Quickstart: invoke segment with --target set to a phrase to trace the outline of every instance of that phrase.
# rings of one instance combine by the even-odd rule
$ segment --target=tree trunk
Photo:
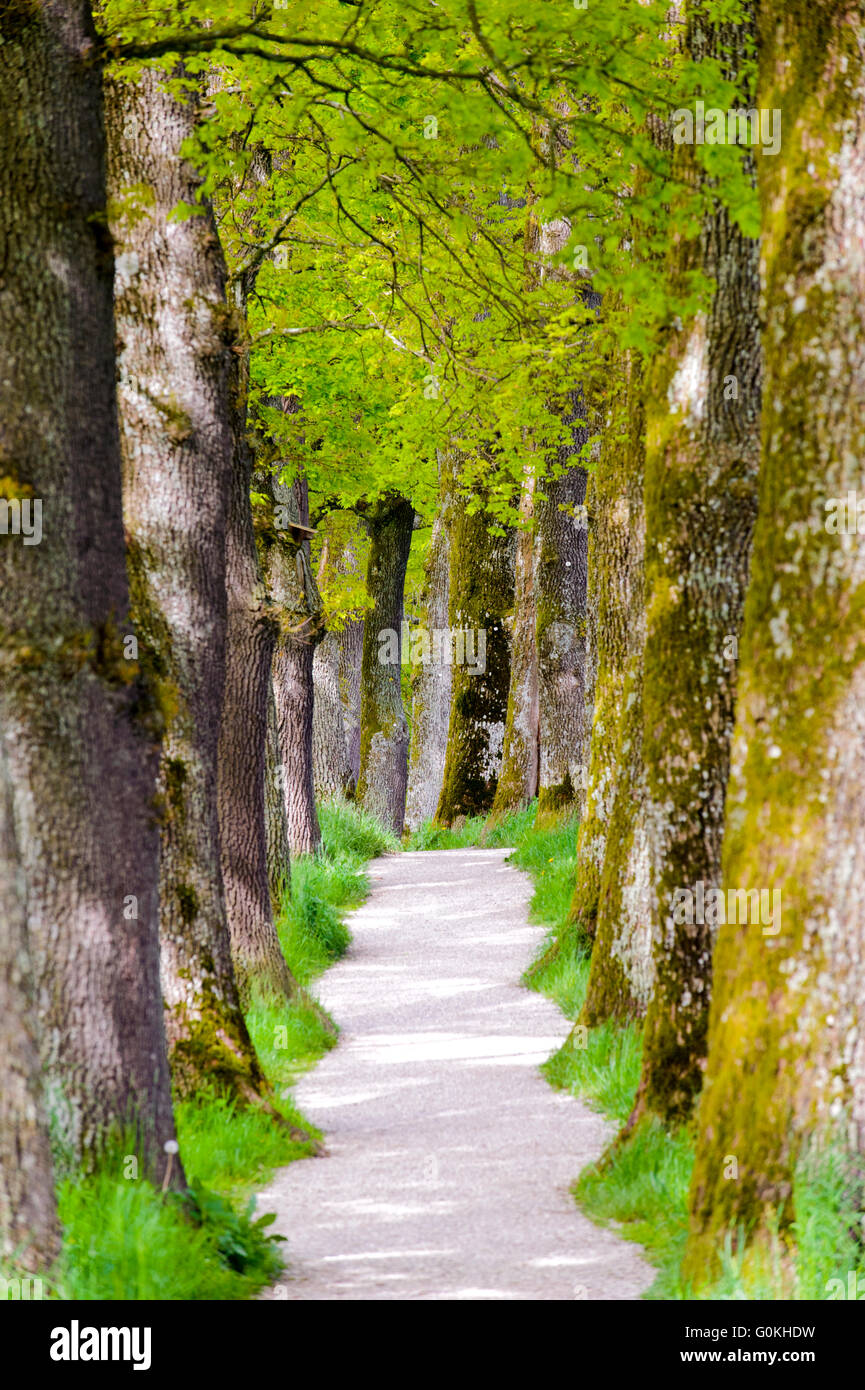
[[[587,785],[590,718],[586,696],[586,635],[588,524],[585,506],[588,474],[584,466],[576,465],[554,477],[542,480],[535,499],[536,557],[535,601],[536,613],[535,645],[538,670],[538,815],[541,820],[576,805],[582,813]],[[570,223],[562,218],[541,225],[531,218],[526,232],[530,246],[541,258],[540,278],[574,278],[576,296],[583,305],[598,311],[603,297],[559,265],[553,265],[550,259],[563,249],[571,235]],[[592,433],[588,423],[584,389],[571,387],[566,393],[562,419],[570,426],[571,442],[558,449],[556,463],[562,469],[570,458],[581,453]],[[582,376],[586,366],[587,343],[573,364]],[[551,156],[560,162],[568,156],[565,149],[554,141]],[[569,107],[563,103],[560,109],[566,115]]]
[[[3,650],[0,720],[9,751],[21,859],[28,885],[28,914],[46,1078],[46,1103],[69,1161],[92,1167],[121,1129],[133,1136],[142,1173],[162,1180],[165,1143],[175,1139],[159,977],[158,916],[158,830],[154,815],[159,723],[152,694],[128,654],[129,608],[121,503],[121,470],[115,392],[112,252],[106,224],[105,151],[100,66],[82,58],[96,43],[88,4],[7,5],[0,14],[0,77],[7,95],[0,133],[0,452],[5,493],[28,502],[31,521],[44,509],[44,532],[6,536],[0,549],[0,626]],[[173,1163],[174,1181],[184,1182],[181,1163]]]
[[[706,218],[699,243],[680,242],[673,252],[673,278],[698,265],[717,284],[709,308],[674,330],[647,379],[646,542],[646,631],[643,752],[649,803],[655,984],[644,1032],[643,1069],[632,1124],[648,1109],[670,1126],[687,1120],[701,1087],[705,1062],[715,925],[695,920],[676,924],[677,893],[719,888],[724,810],[735,705],[736,663],[731,647],[739,638],[755,512],[759,449],[761,371],[758,311],[758,242],[744,237],[721,207]],[[701,32],[692,20],[687,41],[692,57],[729,52],[746,37],[740,25]],[[751,106],[751,94],[743,93],[743,106]]]
[[[640,476],[642,442],[639,430],[642,418],[639,368],[634,360],[617,365],[623,374],[622,395],[609,403],[599,459],[593,482],[588,542],[587,631],[596,635],[589,651],[593,682],[592,718],[589,745],[588,782],[578,841],[578,870],[570,917],[573,929],[592,941],[596,934],[601,881],[610,821],[614,805],[621,727],[631,644],[632,576],[638,576],[642,560],[641,533],[631,526],[633,500],[636,518],[643,503]],[[617,440],[618,431],[627,429],[627,440]]]
[[[410,749],[406,823],[412,831],[435,815],[441,790],[445,764],[452,680],[451,665],[430,651],[428,659],[415,664],[412,677],[412,733]],[[431,643],[433,632],[445,632],[448,628],[449,578],[450,566],[447,512],[450,502],[449,494],[443,491],[439,511],[435,518],[425,569],[426,576],[420,616]]]
[[[401,667],[404,584],[414,522],[414,509],[408,500],[392,494],[381,499],[368,513],[370,548],[367,573],[367,587],[374,604],[365,624],[361,687],[361,720],[360,771],[357,789],[358,803],[396,835],[401,835],[404,824],[408,770],[408,728],[401,696]]]
[[[445,771],[435,820],[448,827],[457,816],[487,814],[493,805],[501,766],[510,679],[510,647],[506,621],[514,606],[515,542],[512,530],[503,535],[492,535],[489,519],[482,510],[469,515],[465,497],[458,495],[455,476],[450,543],[450,581],[449,616],[451,629],[469,635],[475,660],[454,663]]]
[[[285,893],[290,884],[290,855],[286,807],[285,774],[279,739],[274,691],[272,681],[268,694],[266,754],[265,811],[268,875],[274,914],[278,916]]]
[[[309,544],[296,527],[309,524],[305,478],[292,485],[281,484],[271,471],[262,481],[272,504],[269,519],[257,513],[256,522],[264,569],[279,622],[279,636],[273,658],[272,676],[280,754],[282,765],[289,850],[293,855],[316,852],[322,839],[316,811],[313,769],[313,655],[325,629],[321,599],[310,565]]]
[[[316,648],[313,663],[313,680],[315,691],[313,718],[313,760],[316,791],[320,797],[341,796],[352,798],[355,793],[360,763],[360,695],[364,621],[346,615],[351,590],[357,588],[360,577],[357,548],[367,539],[362,521],[352,516],[350,533],[345,530],[350,514],[344,514],[326,531],[317,582],[338,589],[346,585],[344,596],[335,600],[335,609],[340,615],[341,625],[326,635]]]
[[[536,645],[539,675],[539,750],[538,815],[560,811],[579,803],[587,787],[589,722],[585,679],[588,528],[585,511],[587,470],[577,465],[559,477],[543,483],[534,505],[538,536]],[[581,448],[591,435],[588,426],[573,427],[575,451]],[[578,398],[573,405],[578,412],[583,408]]]
[[[638,363],[630,362],[625,397],[628,436],[620,443],[620,428],[610,432],[611,467],[598,469],[598,492],[607,515],[597,537],[604,604],[603,613],[611,628],[600,627],[599,683],[603,694],[596,706],[592,774],[608,779],[609,811],[603,839],[603,858],[597,878],[596,921],[588,987],[580,1022],[592,1028],[610,1018],[627,1019],[644,1015],[654,985],[650,924],[649,851],[642,735],[645,637],[643,480],[644,472],[644,422],[642,378]],[[599,555],[602,536],[619,543],[618,527],[624,525],[628,533],[624,574],[608,569],[610,557]],[[618,710],[607,701],[618,685]],[[628,607],[615,607],[624,597]],[[612,714],[611,731],[605,725]]]
[[[339,673],[340,689],[343,708],[343,718],[349,765],[355,790],[360,774],[361,716],[361,678],[365,631],[365,621],[361,619],[348,619],[337,635],[339,644]]]
[[[36,1271],[48,1267],[59,1253],[59,1233],[47,1120],[43,1104],[32,973],[26,914],[26,890],[15,837],[12,792],[5,751],[0,741],[0,1026],[3,1038],[4,1076],[0,1096],[0,1260],[6,1269],[21,1267]]]
[[[315,794],[318,800],[349,796],[354,788],[354,779],[349,758],[343,715],[343,704],[340,691],[340,646],[338,634],[329,631],[315,648],[313,662],[314,705],[313,710],[313,771]]]
[[[111,228],[120,256],[115,287],[124,508],[134,619],[142,664],[169,694],[174,707],[166,727],[161,760],[160,950],[169,1058],[176,1093],[194,1096],[207,1081],[244,1100],[261,1091],[264,1081],[240,1007],[232,963],[221,868],[217,811],[217,753],[225,668],[225,531],[231,468],[231,436],[228,395],[230,358],[224,265],[211,212],[178,223],[168,220],[178,201],[194,203],[199,179],[177,154],[196,123],[194,107],[167,94],[159,71],[144,69],[133,82],[110,80],[105,83]]]
[[[539,757],[539,666],[536,639],[538,608],[536,587],[537,553],[534,513],[535,505],[535,475],[533,470],[528,472],[523,484],[520,509],[523,526],[516,539],[514,599],[510,638],[510,676],[501,768],[491,812],[496,816],[525,807],[537,793]]]
[[[315,852],[321,844],[321,833],[316,812],[313,767],[312,731],[313,727],[313,660],[315,648],[311,639],[305,641],[289,639],[279,643],[274,658],[273,676],[277,699],[279,741],[285,774],[286,811],[290,852],[295,855]]]
[[[258,561],[250,497],[253,457],[247,434],[248,355],[235,352],[231,382],[233,461],[227,526],[226,573],[228,607],[226,676],[219,744],[218,806],[222,864],[233,958],[242,1003],[246,1006],[256,994],[275,1003],[293,998],[297,989],[283,957],[274,923],[268,871],[265,814],[265,759],[271,666],[279,628]],[[244,287],[236,287],[236,311],[245,312]]]
[[[807,9],[770,1],[761,9],[761,108],[782,111],[785,137],[780,154],[758,161],[764,231],[761,258],[766,403],[757,516],[741,646],[739,688],[722,859],[722,882],[730,888],[764,892],[758,922],[722,924],[716,948],[707,1073],[698,1118],[698,1147],[691,1192],[692,1231],[685,1273],[698,1282],[715,1271],[723,1233],[764,1226],[772,1208],[788,1221],[793,1170],[804,1140],[817,1143],[837,1126],[842,1143],[861,1152],[865,1144],[865,1039],[861,1019],[865,989],[865,910],[861,892],[865,811],[865,662],[861,623],[865,594],[865,537],[857,528],[855,497],[844,528],[842,505],[865,484],[865,74],[861,49],[863,8],[834,3]]]

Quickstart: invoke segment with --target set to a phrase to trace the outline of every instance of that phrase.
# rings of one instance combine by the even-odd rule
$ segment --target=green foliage
[[[350,933],[341,921],[337,911],[323,894],[333,890],[336,883],[345,888],[354,887],[358,901],[362,893],[362,876],[351,869],[343,870],[310,857],[298,860],[293,866],[291,894],[284,898],[277,926],[284,955],[295,978],[302,984],[307,984],[343,954],[350,942]]]
[[[576,851],[579,822],[574,813],[538,828],[529,820],[516,841],[516,850],[509,862],[530,873],[534,882],[534,892],[530,909],[532,920],[547,926],[555,926],[566,920],[570,905],[576,873]]]
[[[281,1265],[274,1258],[273,1243],[284,1241],[284,1237],[268,1232],[267,1228],[276,1220],[275,1213],[267,1213],[259,1217],[254,1217],[255,1201],[252,1197],[241,1211],[237,1211],[230,1202],[216,1192],[210,1190],[194,1180],[178,1200],[186,1209],[195,1223],[212,1229],[216,1238],[216,1246],[221,1260],[231,1269],[241,1274],[252,1268],[265,1269],[274,1273]]]
[[[526,984],[553,999],[566,1017],[575,1021],[581,1011],[586,998],[590,965],[590,949],[577,932],[563,928],[549,933],[538,959],[526,973],[525,980]]]
[[[576,13],[566,4],[546,4],[521,13],[502,0],[442,0],[438,5],[371,0],[347,10],[340,0],[295,0],[284,6],[229,0],[140,6],[131,0],[107,0],[100,13],[108,51],[131,76],[140,61],[185,62],[176,89],[208,86],[199,132],[188,153],[203,174],[202,193],[213,197],[232,280],[256,281],[249,322],[254,409],[291,475],[302,463],[319,506],[362,509],[385,491],[401,492],[428,518],[437,496],[436,450],[457,447],[463,456],[462,485],[470,495],[483,485],[492,515],[513,519],[523,468],[566,438],[559,411],[564,389],[600,368],[599,390],[608,382],[612,344],[648,348],[674,316],[687,317],[709,289],[696,270],[672,286],[663,267],[671,233],[692,235],[710,198],[720,197],[751,230],[757,201],[737,147],[696,146],[695,157],[712,176],[711,191],[675,174],[673,161],[648,124],[699,98],[723,109],[740,101],[720,59],[686,62],[670,32],[668,5],[615,0]],[[539,249],[536,228],[557,218],[571,227],[567,246],[552,259]],[[615,287],[616,299],[600,317],[583,296],[588,286],[602,295]],[[303,408],[292,416],[273,407],[274,398],[296,392]],[[722,0],[704,8],[734,23],[741,6]],[[488,479],[491,445],[497,454],[497,478]]]
[[[107,1169],[82,1183],[64,1182],[58,1192],[59,1212],[64,1231],[63,1250],[55,1279],[49,1282],[50,1292],[63,1299],[76,1300],[221,1300],[247,1298],[273,1279],[283,1266],[274,1239],[267,1235],[262,1218],[254,1219],[252,1204],[239,1211],[221,1197],[196,1185],[189,1196],[164,1196],[144,1180],[126,1180]]]
[[[395,837],[382,827],[377,819],[355,804],[334,799],[319,806],[319,817],[322,833],[323,853],[333,866],[358,869],[368,860],[399,850],[399,844]],[[367,889],[364,882],[362,894],[354,900],[359,902]]]
[[[340,632],[348,619],[363,619],[372,602],[366,590],[365,580],[369,548],[369,539],[357,516],[347,511],[332,510],[317,514],[314,503],[311,512],[311,522],[317,529],[311,545],[312,566],[316,573],[327,631]]]

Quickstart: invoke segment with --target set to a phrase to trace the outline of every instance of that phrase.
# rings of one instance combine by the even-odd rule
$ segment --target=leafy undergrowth
[[[862,1270],[862,1249],[856,1234],[861,1228],[861,1178],[853,1177],[836,1150],[801,1160],[792,1193],[792,1221],[783,1238],[777,1229],[764,1244],[736,1255],[729,1239],[720,1255],[721,1276],[700,1290],[684,1284],[679,1274],[688,1231],[688,1197],[694,1161],[694,1137],[687,1127],[670,1134],[655,1117],[646,1117],[623,1142],[611,1146],[598,1162],[585,1168],[572,1189],[581,1208],[600,1224],[614,1223],[622,1236],[641,1244],[659,1274],[646,1296],[651,1299],[822,1299],[847,1296],[840,1288]],[[577,818],[568,816],[536,826],[534,804],[495,823],[476,816],[447,831],[426,823],[408,840],[408,849],[442,849],[475,845],[514,845],[509,861],[533,875],[532,920],[548,928],[546,939],[533,966],[526,972],[525,983],[552,998],[569,1019],[577,1021],[586,995],[591,947],[567,924],[577,869]],[[631,1114],[640,1076],[642,1041],[640,1024],[608,1022],[589,1030],[576,1024],[564,1045],[541,1068],[552,1085],[571,1092],[621,1127]]]
[[[364,865],[371,858],[399,847],[371,818],[350,804],[332,803],[319,808],[323,840],[321,852],[293,862],[291,891],[284,899],[278,922],[279,937],[290,969],[304,989],[302,997],[288,1010],[254,1005],[246,1018],[261,1062],[272,1088],[274,1113],[241,1107],[213,1092],[176,1104],[178,1136],[189,1188],[185,1194],[165,1194],[130,1171],[131,1140],[94,1177],[62,1181],[57,1188],[64,1243],[57,1268],[42,1278],[45,1296],[89,1300],[236,1300],[250,1297],[276,1277],[283,1266],[277,1239],[267,1230],[272,1218],[256,1215],[251,1191],[267,1182],[276,1168],[313,1153],[320,1135],[294,1108],[290,1086],[300,1072],[313,1065],[336,1041],[336,1029],[306,987],[346,950],[351,936],[341,916],[364,900],[369,887]]]
[[[107,1170],[84,1183],[63,1182],[58,1191],[59,1214],[63,1227],[63,1249],[57,1278],[48,1281],[48,1291],[66,1300],[236,1300],[251,1296],[279,1273],[282,1265],[276,1241],[268,1235],[266,1218],[255,1218],[251,1204],[240,1207],[221,1194],[193,1185],[189,1193],[163,1195],[146,1182],[124,1180]]]

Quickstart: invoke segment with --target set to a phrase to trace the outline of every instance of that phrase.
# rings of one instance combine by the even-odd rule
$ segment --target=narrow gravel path
[[[342,1028],[340,1043],[296,1088],[300,1108],[325,1131],[328,1156],[296,1163],[281,1171],[259,1200],[259,1209],[277,1211],[276,1229],[287,1237],[288,1272],[264,1297],[296,1299],[634,1299],[652,1282],[652,1272],[633,1246],[580,1215],[567,1190],[582,1166],[600,1153],[611,1126],[572,1098],[551,1089],[537,1067],[567,1035],[569,1025],[551,1002],[519,985],[521,973],[532,960],[543,932],[528,924],[529,879],[503,862],[509,850],[468,850],[399,853],[371,864],[372,896],[350,919],[354,940],[347,954],[320,982],[320,997]]]

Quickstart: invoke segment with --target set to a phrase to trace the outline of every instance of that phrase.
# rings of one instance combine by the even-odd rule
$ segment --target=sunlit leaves
[[[525,466],[547,456],[568,436],[554,403],[625,344],[649,353],[663,327],[704,299],[709,288],[696,273],[669,283],[665,268],[671,236],[695,236],[710,197],[724,198],[745,230],[754,230],[756,199],[739,148],[700,146],[693,158],[712,178],[709,190],[687,177],[647,124],[699,99],[720,107],[739,100],[721,61],[685,62],[667,3],[605,0],[578,11],[563,0],[543,0],[521,10],[502,0],[362,0],[290,0],[284,5],[235,0],[146,5],[110,0],[101,16],[110,51],[127,64],[151,55],[201,93],[202,123],[190,151],[215,206],[230,272],[257,271],[249,308],[254,412],[268,427],[288,468],[305,467],[314,494],[342,506],[358,506],[381,491],[400,490],[428,515],[437,492],[436,449],[459,447],[468,486],[482,486],[502,515],[512,512]],[[526,235],[529,215],[539,222],[565,218],[571,226],[567,246],[550,262],[534,253]],[[268,410],[268,400],[293,392],[303,404],[296,416]],[[580,292],[587,285],[606,296],[602,314],[587,310]],[[729,18],[733,0],[718,0],[714,12]]]

